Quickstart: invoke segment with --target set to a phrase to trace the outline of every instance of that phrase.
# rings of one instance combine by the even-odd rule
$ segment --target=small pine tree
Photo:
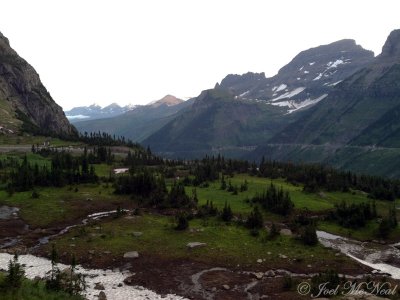
[[[187,217],[186,214],[182,213],[180,213],[177,217],[177,224],[175,228],[177,230],[186,230],[189,226],[189,222]]]
[[[220,188],[221,190],[225,190],[227,187],[227,186],[223,173],[221,179],[221,184]]]
[[[9,260],[8,270],[6,278],[6,285],[12,288],[18,288],[21,286],[24,276],[25,273],[22,266],[18,263],[18,256],[19,255],[15,254],[13,260]]]
[[[316,229],[314,225],[310,224],[305,227],[301,235],[301,239],[305,245],[307,245],[312,246],[317,244],[318,242],[318,238],[316,233]]]
[[[278,236],[279,236],[280,233],[276,225],[274,224],[276,223],[272,223],[269,233],[269,236],[267,236],[271,239],[273,239]]]
[[[248,217],[246,222],[246,226],[251,229],[258,229],[263,227],[263,217],[259,210],[257,206],[255,206],[253,210]]]
[[[223,221],[228,222],[230,222],[233,216],[232,211],[230,205],[227,204],[227,201],[225,201],[225,205],[222,211],[221,217]]]

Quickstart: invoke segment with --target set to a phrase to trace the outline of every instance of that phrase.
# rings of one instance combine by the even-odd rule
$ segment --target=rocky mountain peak
[[[400,55],[400,28],[396,30],[392,31],[388,37],[382,49],[382,54],[381,52],[380,57],[384,58],[389,57],[399,57]]]
[[[171,106],[173,106],[179,104],[183,102],[183,100],[176,97],[172,95],[168,94],[159,100],[151,102],[149,105],[157,107],[156,106],[164,105]]]
[[[9,46],[9,41],[0,31],[0,41],[4,43],[8,46]]]
[[[77,131],[68,121],[60,106],[55,103],[51,96],[42,83],[39,76],[32,66],[30,65],[11,48],[8,39],[0,33],[0,103],[2,107],[7,107],[6,111],[0,111],[0,126],[7,128],[12,126],[12,132],[27,132],[37,134],[65,137],[77,136]]]

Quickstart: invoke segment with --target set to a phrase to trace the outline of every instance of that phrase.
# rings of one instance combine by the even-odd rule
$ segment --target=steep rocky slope
[[[75,128],[71,126],[64,114],[61,107],[56,104],[40,80],[39,76],[35,70],[11,48],[8,39],[0,33],[0,133],[7,134],[12,134],[24,132],[65,137],[76,136],[77,132]]]
[[[264,143],[286,127],[301,117],[311,107],[321,101],[332,91],[339,82],[373,61],[373,53],[360,47],[352,40],[343,40],[327,45],[321,46],[304,51],[298,55],[275,76],[267,79],[263,73],[247,73],[243,75],[229,75],[225,78],[211,90],[203,92],[195,100],[192,106],[158,131],[142,142],[146,145],[150,145],[152,149],[166,155],[185,157],[198,157],[207,153],[221,153],[233,156],[239,156]]]

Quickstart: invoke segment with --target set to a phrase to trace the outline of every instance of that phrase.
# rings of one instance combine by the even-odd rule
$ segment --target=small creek
[[[395,279],[400,279],[400,250],[396,247],[400,244],[390,245],[382,245],[378,243],[361,242],[335,235],[322,231],[317,231],[318,239],[323,245],[340,251],[346,255],[359,262],[370,267],[374,268],[376,273],[386,273],[391,275]],[[84,296],[88,299],[98,299],[99,290],[94,289],[96,283],[101,283],[105,289],[104,291],[108,299],[118,300],[133,299],[168,299],[172,300],[185,298],[171,294],[162,296],[142,287],[124,285],[123,280],[133,275],[128,271],[119,272],[110,270],[88,269],[78,266],[77,272],[86,275],[87,289]],[[51,268],[51,263],[48,259],[28,254],[19,256],[19,262],[25,266],[25,271],[28,278],[33,279],[37,276],[43,278]],[[47,243],[52,239],[66,233],[71,229],[75,227],[85,225],[92,220],[97,220],[115,214],[115,210],[91,214],[81,221],[81,223],[69,226],[52,235],[40,238],[37,245],[32,248],[33,249]],[[215,269],[205,270],[192,276],[195,292],[203,293],[199,281],[202,274],[211,271],[224,270],[226,269],[214,268]],[[0,212],[0,220],[15,217],[19,209],[8,207],[1,207]],[[12,258],[12,255],[5,253],[0,253],[0,269],[6,270],[9,262]],[[0,245],[0,249],[13,246],[15,239],[10,239],[10,241]],[[68,265],[58,264],[61,270],[66,269]],[[212,295],[204,294],[208,298],[212,298]],[[307,276],[306,274],[292,274],[297,276],[302,275]]]

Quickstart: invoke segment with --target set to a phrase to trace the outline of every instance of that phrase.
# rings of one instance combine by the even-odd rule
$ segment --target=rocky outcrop
[[[392,31],[386,41],[382,49],[382,54],[381,52],[380,57],[392,57],[390,58],[396,57],[400,57],[400,28],[396,30]]]
[[[76,136],[78,131],[69,123],[61,107],[55,103],[51,96],[42,83],[39,76],[32,66],[23,59],[11,48],[8,40],[4,35],[0,33],[0,101],[1,107],[5,106],[10,109],[4,112],[8,117],[17,119],[19,124],[18,131],[55,136],[66,137]]]

